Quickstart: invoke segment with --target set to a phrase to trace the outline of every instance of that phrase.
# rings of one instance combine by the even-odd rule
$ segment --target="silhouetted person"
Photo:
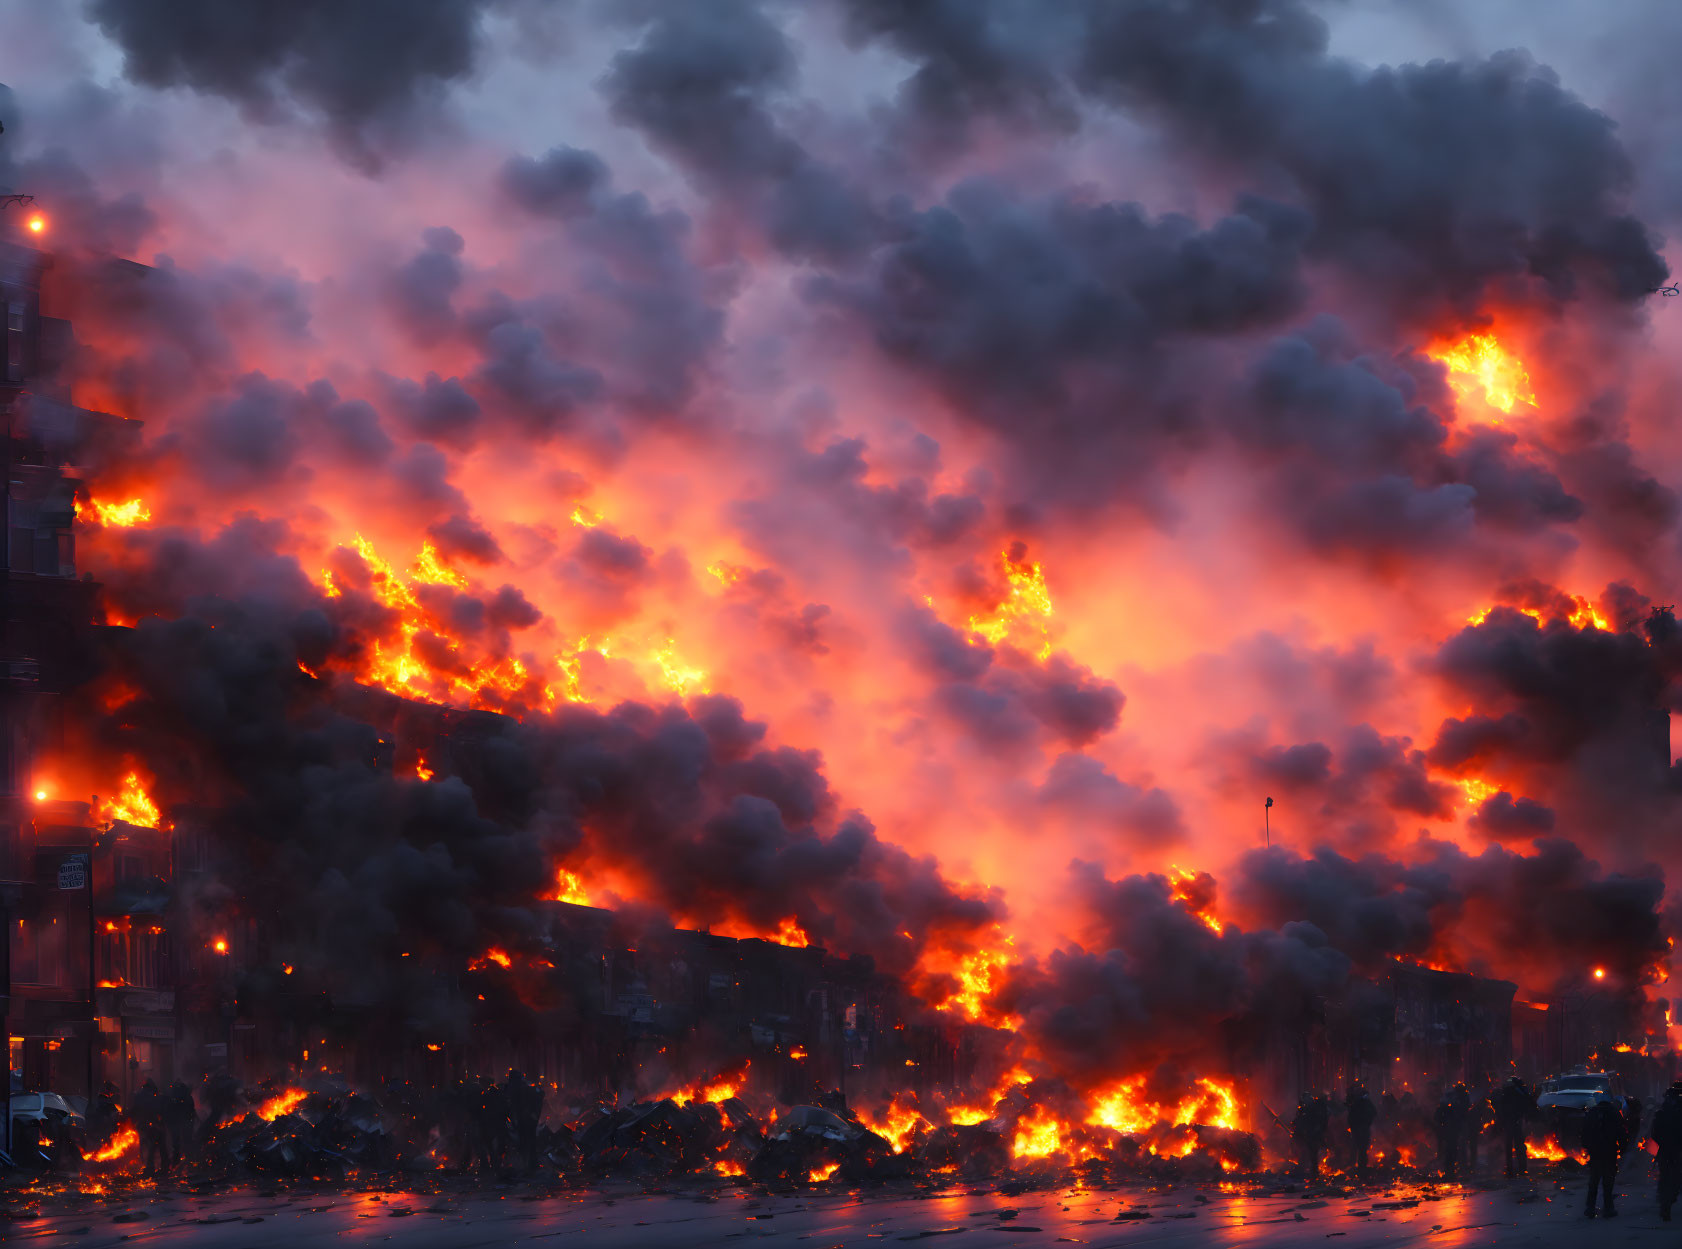
[[[1658,1199],[1661,1218],[1669,1222],[1672,1208],[1682,1191],[1682,1083],[1673,1083],[1666,1091],[1653,1119],[1650,1135],[1657,1148],[1658,1182]]]
[[[1464,1143],[1466,1163],[1466,1174],[1469,1178],[1477,1173],[1481,1141],[1488,1132],[1494,1121],[1494,1113],[1491,1098],[1485,1093],[1472,1099],[1464,1129]]]
[[[118,1090],[112,1082],[105,1081],[87,1115],[87,1131],[91,1150],[97,1150],[105,1145],[117,1129],[122,1117],[122,1108],[118,1100]]]
[[[1457,1173],[1460,1169],[1471,1116],[1471,1099],[1469,1091],[1463,1082],[1457,1082],[1446,1095],[1455,1114],[1455,1133],[1456,1149],[1454,1158]]]
[[[170,1086],[164,1108],[165,1121],[168,1135],[170,1162],[173,1166],[187,1159],[193,1148],[195,1131],[197,1126],[197,1109],[192,1092],[184,1083],[177,1081]]]
[[[1459,1153],[1460,1127],[1461,1116],[1450,1095],[1445,1094],[1434,1111],[1433,1122],[1436,1131],[1439,1174],[1445,1179],[1454,1177]]]
[[[502,1167],[506,1148],[508,1121],[508,1100],[502,1088],[490,1080],[485,1080],[481,1088],[478,1106],[478,1122],[483,1165],[489,1170]]]
[[[1291,1130],[1304,1182],[1318,1177],[1321,1154],[1323,1150],[1329,1117],[1323,1097],[1312,1097],[1304,1095],[1292,1120]]]
[[[1372,1130],[1379,1111],[1363,1086],[1357,1084],[1346,1095],[1346,1118],[1351,1140],[1352,1163],[1358,1174],[1365,1178],[1369,1168],[1369,1154]]]
[[[1588,1156],[1587,1166],[1589,1181],[1585,1211],[1585,1217],[1594,1217],[1597,1188],[1603,1195],[1602,1217],[1615,1217],[1614,1190],[1620,1153],[1627,1131],[1623,1116],[1609,1096],[1604,1096],[1587,1110],[1582,1129],[1582,1144]]]
[[[1518,1076],[1510,1078],[1497,1095],[1495,1107],[1497,1126],[1501,1133],[1506,1151],[1506,1175],[1510,1178],[1527,1172],[1526,1123],[1535,1110],[1535,1097]]]
[[[138,1135],[143,1176],[155,1176],[163,1174],[168,1165],[164,1099],[153,1080],[148,1078],[133,1098],[131,1104],[131,1119]]]
[[[543,1092],[542,1088],[527,1081],[522,1071],[511,1070],[504,1086],[504,1093],[516,1148],[527,1171],[535,1171],[537,1164],[537,1133],[542,1110]]]
[[[237,1103],[241,1088],[240,1082],[224,1068],[210,1078],[206,1086],[207,1112],[201,1130],[201,1138],[208,1135],[213,1129],[230,1118]]]

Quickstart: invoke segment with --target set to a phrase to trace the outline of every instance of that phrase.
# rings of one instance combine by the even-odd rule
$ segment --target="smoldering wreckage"
[[[1629,1143],[1678,1073],[1664,857],[1680,799],[1668,728],[1682,697],[1682,633],[1660,590],[1682,503],[1640,463],[1640,399],[1583,381],[1625,368],[1648,296],[1669,279],[1657,238],[1629,210],[1630,164],[1606,120],[1521,56],[1368,72],[1332,54],[1323,20],[1299,2],[1067,4],[1064,22],[1020,30],[1038,7],[975,1],[1011,36],[969,60],[949,7],[834,0],[852,37],[913,62],[908,89],[879,120],[894,157],[857,174],[808,150],[778,110],[798,62],[767,6],[639,5],[600,85],[612,119],[707,201],[704,230],[583,149],[499,155],[472,204],[530,265],[493,268],[450,226],[365,247],[373,297],[325,263],[317,286],[191,254],[147,264],[163,213],[52,147],[0,166],[55,207],[1,243],[7,467],[0,882],[10,1103],[7,1194],[60,1184],[465,1182],[904,1186],[1201,1180],[1344,1184],[1580,1165],[1575,1078],[1619,1101]],[[1420,598],[1344,649],[1275,633],[1198,638],[1209,670],[1151,672],[1186,707],[1247,687],[1301,694],[1303,720],[1200,721],[1193,765],[1162,782],[1105,747],[1128,700],[1112,678],[1140,656],[1068,650],[1047,572],[1054,551],[1076,564],[1115,504],[1158,521],[1182,465],[1211,448],[1257,472],[1257,549]],[[360,30],[277,17],[272,51],[183,37],[171,5],[88,5],[134,82],[233,99],[255,126],[324,118],[332,154],[374,179],[405,109],[472,73],[482,3],[416,6],[460,58],[412,57],[351,93],[329,71],[359,62]],[[800,267],[791,333],[858,336],[857,358],[1004,450],[997,465],[953,472],[931,433],[861,432],[803,393],[787,439],[715,428],[740,361],[723,359],[739,266]],[[1038,199],[1004,181],[880,186],[975,140],[959,113],[1061,135],[1110,109],[1131,110],[1204,159],[1271,188],[1206,227],[1079,187]],[[1019,929],[1012,897],[882,833],[837,790],[890,791],[932,760],[959,813],[1056,846],[1057,940]],[[1221,849],[1221,876],[1165,858],[1195,844],[1176,786],[1223,820],[1239,800],[1322,840]],[[322,367],[309,318],[334,297],[403,346],[352,343],[356,367]],[[759,700],[838,746],[902,715],[835,789],[820,751],[787,744]],[[724,492],[657,536],[674,476]],[[1435,598],[1438,562],[1465,557],[1480,606]],[[697,409],[677,470],[643,438]],[[548,298],[574,287],[601,300],[599,319]],[[1403,672],[1436,711],[1398,710]],[[1085,861],[1097,828],[1114,863]]]

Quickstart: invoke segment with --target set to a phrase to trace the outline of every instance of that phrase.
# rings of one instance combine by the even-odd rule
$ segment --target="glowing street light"
[[[1597,980],[1604,980],[1606,973],[1604,968],[1596,967],[1593,971],[1593,977]]]

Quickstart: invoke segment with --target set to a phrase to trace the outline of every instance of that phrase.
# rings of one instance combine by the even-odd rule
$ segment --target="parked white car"
[[[1586,1072],[1559,1076],[1543,1082],[1537,1098],[1538,1111],[1552,1118],[1576,1117],[1584,1112],[1603,1096],[1609,1096],[1616,1102],[1621,1100],[1616,1076],[1602,1072]]]
[[[14,1122],[22,1120],[45,1121],[55,1126],[63,1122],[79,1128],[84,1125],[83,1117],[60,1095],[51,1092],[13,1093],[10,1098],[10,1113]]]

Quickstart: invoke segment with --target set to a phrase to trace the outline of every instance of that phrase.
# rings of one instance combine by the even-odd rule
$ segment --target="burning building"
[[[41,250],[7,243],[0,252],[0,296],[7,310],[7,344],[0,406],[6,414],[6,599],[0,619],[0,653],[5,673],[0,722],[0,866],[9,952],[5,1018],[11,1067],[30,1087],[83,1089],[93,1072],[101,1046],[94,1019],[94,878],[100,871],[90,805],[71,796],[51,765],[65,740],[66,695],[92,677],[95,584],[77,569],[74,526],[81,466],[99,460],[134,434],[133,423],[80,408],[70,401],[71,326],[42,312],[39,288],[50,258]]]

